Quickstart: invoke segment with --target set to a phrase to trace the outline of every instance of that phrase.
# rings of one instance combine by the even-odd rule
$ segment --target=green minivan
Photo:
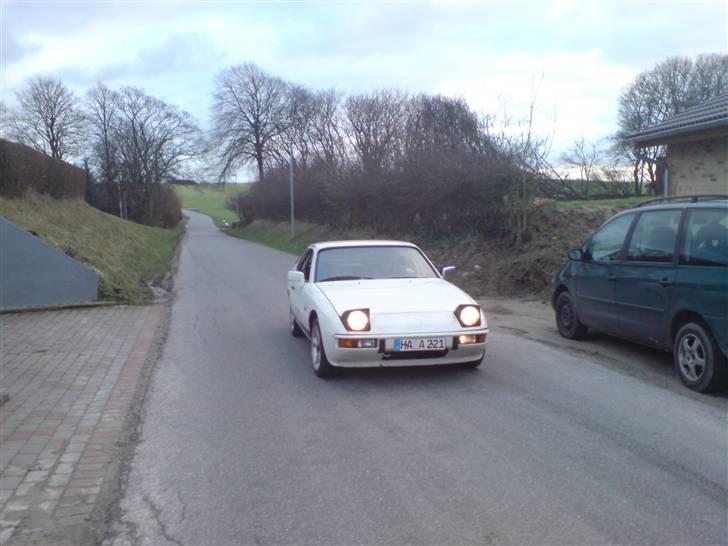
[[[672,352],[676,370],[685,386],[700,392],[715,391],[728,388],[728,195],[686,196],[648,201],[614,216],[604,224],[579,248],[569,252],[567,261],[557,275],[552,286],[552,301],[560,334],[566,338],[577,339],[583,337],[589,328]]]

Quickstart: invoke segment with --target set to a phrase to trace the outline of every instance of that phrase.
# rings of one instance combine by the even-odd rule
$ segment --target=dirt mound
[[[558,270],[565,260],[568,250],[578,246],[601,224],[618,211],[614,207],[595,207],[560,208],[551,207],[540,209],[534,213],[526,242],[519,246],[514,241],[490,238],[478,235],[454,242],[449,245],[421,243],[437,263],[457,265],[458,271],[453,281],[472,293],[477,295],[522,296],[544,295]]]

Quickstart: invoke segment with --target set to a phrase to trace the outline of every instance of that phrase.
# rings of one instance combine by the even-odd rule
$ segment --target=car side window
[[[312,250],[308,250],[300,261],[297,267],[297,270],[303,272],[306,283],[309,281],[313,252]]]
[[[587,253],[591,260],[598,261],[612,261],[618,259],[627,234],[634,218],[634,214],[627,214],[616,218],[598,231],[593,236],[587,247]]]
[[[672,210],[648,211],[641,213],[634,230],[627,251],[627,260],[647,262],[673,262],[675,247],[682,212],[681,208]]]
[[[681,262],[692,265],[713,265],[724,266],[728,265],[728,209],[695,209],[690,211],[686,225]]]

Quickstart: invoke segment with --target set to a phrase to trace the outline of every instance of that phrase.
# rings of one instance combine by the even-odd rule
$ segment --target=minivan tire
[[[589,329],[580,321],[571,296],[568,291],[564,291],[558,296],[556,304],[556,321],[557,327],[561,336],[570,339],[580,339],[584,337]]]
[[[681,327],[675,337],[673,345],[673,359],[675,368],[682,382],[689,388],[698,392],[712,392],[725,389],[728,384],[728,363],[712,336],[702,324],[695,322],[688,322]]]

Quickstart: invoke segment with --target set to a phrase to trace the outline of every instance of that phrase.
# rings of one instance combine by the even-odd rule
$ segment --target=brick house
[[[728,93],[724,93],[631,136],[627,138],[637,147],[665,146],[667,150],[666,155],[666,169],[661,175],[665,196],[696,194],[707,194],[728,193]]]

